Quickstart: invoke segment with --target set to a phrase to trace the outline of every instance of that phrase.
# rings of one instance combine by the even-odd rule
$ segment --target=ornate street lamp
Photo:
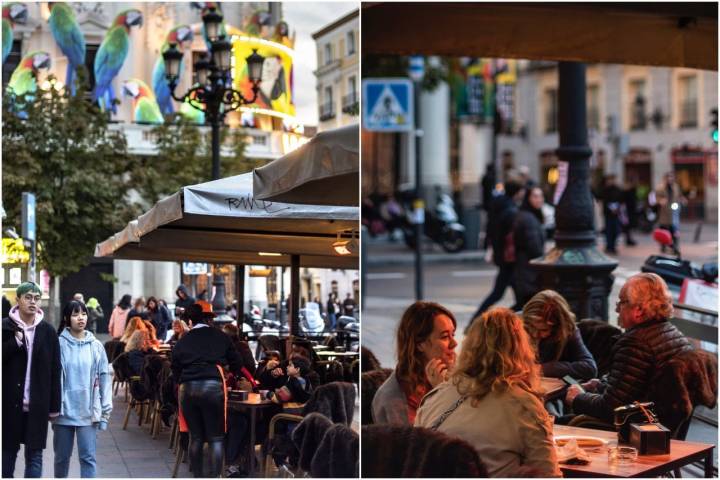
[[[194,108],[205,113],[206,122],[211,125],[212,167],[212,180],[220,179],[220,128],[228,112],[237,110],[242,106],[255,102],[259,89],[264,59],[255,49],[247,59],[248,75],[252,85],[252,96],[248,98],[230,86],[232,46],[221,32],[223,14],[217,9],[211,9],[203,15],[204,28],[211,45],[210,54],[195,63],[195,84],[183,95],[177,96],[175,92],[180,76],[180,66],[183,56],[176,45],[171,45],[163,54],[167,81],[173,98],[180,103],[186,102]],[[225,283],[222,275],[213,275],[213,285],[215,292],[212,306],[220,319],[225,316],[226,309],[225,300]]]

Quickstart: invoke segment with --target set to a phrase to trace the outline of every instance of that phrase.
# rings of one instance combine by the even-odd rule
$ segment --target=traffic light
[[[718,142],[718,110],[719,109],[715,108],[711,110],[711,136],[715,144],[719,143]]]

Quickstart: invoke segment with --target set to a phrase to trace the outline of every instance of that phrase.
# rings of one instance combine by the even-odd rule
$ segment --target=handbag
[[[659,424],[657,416],[652,409],[654,406],[654,402],[647,402],[643,403],[635,402],[630,404],[618,407],[614,409],[614,423],[618,436],[619,443],[628,443],[630,439],[630,423],[641,424]]]

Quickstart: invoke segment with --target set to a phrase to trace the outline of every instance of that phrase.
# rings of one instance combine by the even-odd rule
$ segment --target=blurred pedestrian
[[[115,340],[119,340],[124,334],[128,318],[128,314],[131,308],[131,297],[129,294],[125,294],[114,308],[111,314],[108,326],[110,336]]]
[[[101,306],[99,302],[95,297],[91,297],[88,301],[86,305],[88,310],[88,323],[87,330],[93,332],[97,330],[98,322],[104,318],[104,313]]]
[[[336,303],[333,293],[328,294],[328,300],[326,305],[329,331],[335,330],[336,326],[336,314],[337,310],[336,307]]]
[[[680,255],[679,244],[680,210],[687,202],[675,180],[674,172],[669,172],[665,174],[662,184],[655,190],[655,198],[659,209],[658,216],[658,226],[671,232],[673,240],[672,249],[675,255]],[[664,244],[662,248],[663,253],[666,248]]]
[[[343,302],[344,315],[353,317],[356,305],[351,293],[347,293],[346,298]]]
[[[128,319],[133,317],[138,316],[144,320],[149,320],[150,316],[146,308],[146,302],[144,296],[138,296],[135,300],[132,308],[128,314]]]
[[[44,314],[40,306],[42,292],[39,286],[33,282],[23,282],[16,289],[17,304],[2,321],[2,476],[6,478],[13,477],[19,445],[24,443],[25,469],[24,476],[28,478],[42,478],[42,460],[47,438],[48,420],[58,417],[61,407],[61,380],[60,349],[56,332],[51,324],[43,320]]]
[[[84,297],[82,293],[75,293],[73,297],[73,299],[79,302],[84,303]]]
[[[89,311],[83,302],[72,300],[65,306],[59,328],[59,341],[61,353],[62,377],[62,410],[60,416],[53,420],[54,476],[65,479],[68,475],[75,436],[77,438],[79,466],[81,478],[96,478],[96,450],[97,430],[106,430],[112,410],[112,380],[110,376],[108,360],[102,344],[87,328]]]
[[[625,187],[623,191],[623,202],[625,214],[625,221],[623,224],[623,233],[624,231],[627,246],[633,246],[638,245],[632,236],[633,230],[637,228],[638,222],[638,197],[637,180],[633,177],[625,181]]]
[[[504,184],[504,193],[493,199],[488,215],[489,219],[487,224],[486,237],[490,239],[492,250],[492,258],[498,270],[492,290],[483,301],[472,318],[476,318],[501,299],[509,286],[513,289],[517,304],[517,293],[515,288],[514,271],[516,259],[515,244],[513,236],[513,225],[518,212],[518,204],[524,196],[525,190],[522,184],[516,179],[511,178]],[[465,330],[472,324],[472,319]]]
[[[624,201],[624,196],[622,191],[617,184],[617,178],[615,174],[608,174],[605,178],[604,189],[603,187],[601,198],[603,205],[604,225],[606,241],[606,245],[605,252],[609,254],[617,254],[616,244],[622,228],[621,219],[621,207]]]
[[[150,319],[156,330],[158,339],[162,342],[165,342],[168,330],[171,326],[172,322],[171,316],[169,310],[163,305],[153,296],[150,296],[147,302],[147,309]]]
[[[517,309],[521,308],[534,294],[540,290],[538,278],[538,272],[529,265],[530,261],[543,255],[545,240],[544,219],[542,211],[544,200],[542,189],[538,186],[527,189],[522,205],[515,220],[513,231],[513,236],[515,244],[515,255],[516,259],[514,273],[517,301]]]
[[[175,304],[175,312],[176,318],[181,318],[184,311],[191,305],[195,303],[195,298],[189,295],[186,285],[180,284],[176,290],[176,294],[177,298]]]

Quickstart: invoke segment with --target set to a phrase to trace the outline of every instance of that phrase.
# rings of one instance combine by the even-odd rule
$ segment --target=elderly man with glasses
[[[602,380],[594,379],[584,384],[585,394],[577,385],[571,385],[566,394],[565,401],[572,409],[575,414],[586,414],[612,423],[614,408],[637,401],[654,400],[647,397],[651,381],[658,370],[669,360],[679,354],[694,348],[683,335],[669,320],[673,312],[672,299],[666,284],[662,278],[652,273],[640,273],[630,278],[621,289],[616,307],[620,326],[626,330],[618,339],[611,351],[612,360],[609,372]]]
[[[42,455],[46,444],[48,420],[57,417],[60,411],[60,352],[58,338],[54,327],[42,319],[44,315],[40,305],[42,291],[34,282],[24,282],[16,288],[17,304],[2,321],[2,477],[13,477],[19,445],[24,443],[25,465],[24,477],[37,478],[42,476]]]

